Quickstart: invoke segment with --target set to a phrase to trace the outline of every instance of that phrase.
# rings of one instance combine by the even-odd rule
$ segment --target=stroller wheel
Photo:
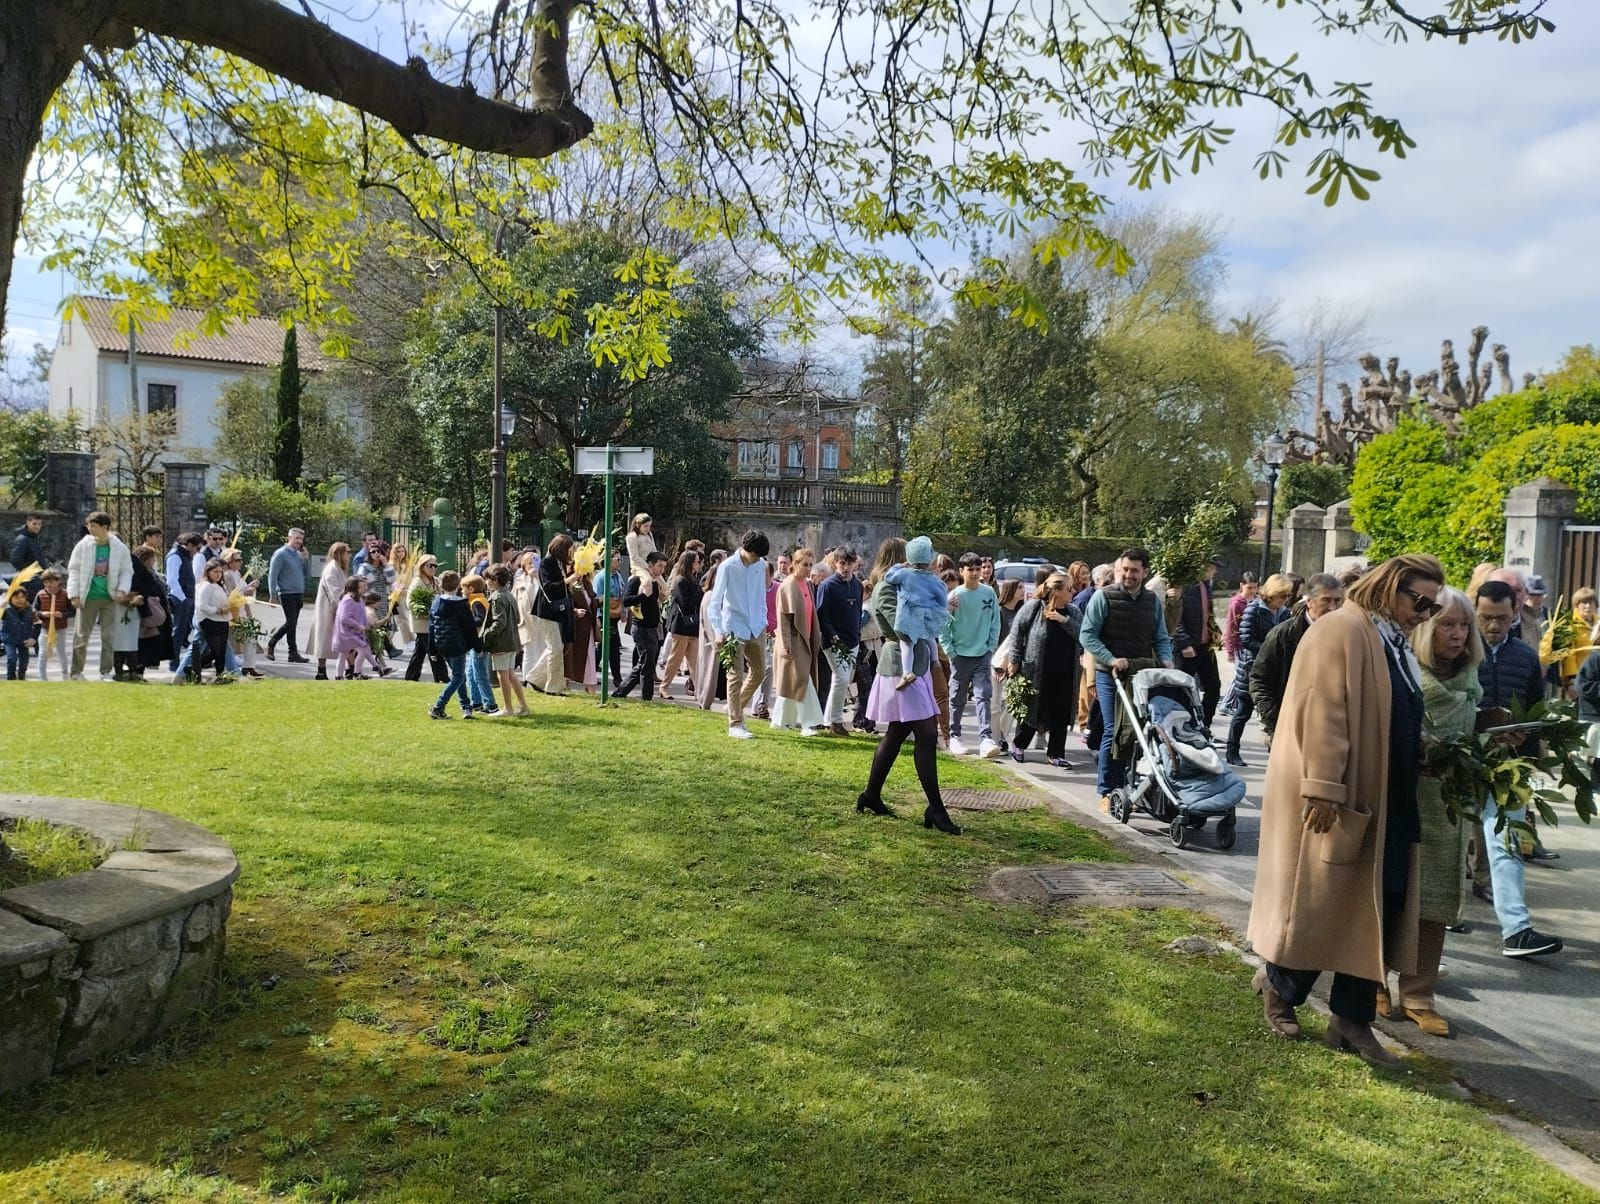
[[[1184,816],[1180,814],[1173,819],[1170,826],[1170,838],[1173,845],[1179,848],[1185,847],[1189,838],[1190,829]]]
[[[1236,816],[1230,812],[1218,821],[1215,833],[1218,848],[1225,850],[1230,849],[1234,846],[1236,839]]]
[[[1110,812],[1121,824],[1127,824],[1131,817],[1133,808],[1126,790],[1119,788],[1114,790],[1110,796]]]

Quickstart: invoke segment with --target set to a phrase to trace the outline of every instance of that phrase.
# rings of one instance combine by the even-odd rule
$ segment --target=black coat
[[[693,577],[681,577],[671,588],[672,613],[669,628],[670,633],[677,636],[698,637],[700,628],[700,608],[704,590]]]
[[[1520,639],[1509,636],[1500,646],[1498,655],[1492,655],[1485,643],[1485,657],[1478,670],[1483,692],[1480,709],[1503,708],[1510,710],[1515,700],[1525,709],[1544,699],[1544,675],[1536,652]],[[1520,753],[1533,753],[1536,742],[1531,736],[1519,749]]]
[[[1045,640],[1054,621],[1043,618],[1043,603],[1037,597],[1021,605],[1012,627],[1010,660],[1018,665],[1018,674],[1030,680],[1035,688],[1027,713],[1022,721],[1035,728],[1039,727],[1041,701],[1047,691],[1058,697],[1075,698],[1080,667],[1078,654],[1071,657],[1071,671],[1064,678],[1051,681],[1046,680]],[[1075,605],[1068,604],[1064,611],[1063,633],[1074,642],[1075,652],[1081,650],[1077,643],[1083,617]]]
[[[1248,688],[1262,726],[1269,735],[1273,732],[1278,714],[1285,695],[1290,671],[1301,640],[1310,624],[1303,612],[1274,627],[1269,633],[1248,668]]]
[[[144,597],[145,601],[138,610],[142,618],[152,615],[151,599],[158,601],[165,615],[160,627],[151,635],[142,635],[139,641],[139,658],[141,666],[148,668],[157,667],[163,662],[172,659],[171,603],[159,577],[135,556],[132,565],[131,591]]]
[[[1576,680],[1578,703],[1577,717],[1581,720],[1592,722],[1600,722],[1600,651],[1589,653],[1581,667]]]

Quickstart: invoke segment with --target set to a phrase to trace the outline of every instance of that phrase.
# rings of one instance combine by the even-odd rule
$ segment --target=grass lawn
[[[1316,1044],[1286,1045],[1265,1032],[1242,965],[1164,954],[1162,944],[1207,925],[1179,912],[1052,912],[983,902],[972,891],[997,866],[1114,856],[1098,838],[1040,811],[962,816],[963,838],[924,832],[908,755],[890,783],[902,820],[857,817],[848,809],[866,775],[871,743],[772,735],[737,744],[701,711],[530,697],[532,721],[430,723],[426,687],[271,682],[211,690],[24,683],[0,694],[9,788],[152,806],[204,824],[233,842],[243,866],[229,932],[228,983],[216,1013],[139,1056],[60,1078],[0,1105],[0,1200],[315,1198],[469,1202],[500,1200],[1569,1200],[1590,1198],[1459,1103],[1439,1096],[1426,1069],[1389,1079]],[[991,767],[942,760],[947,785],[990,783]]]

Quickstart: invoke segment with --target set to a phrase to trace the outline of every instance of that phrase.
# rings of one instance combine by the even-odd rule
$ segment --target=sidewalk
[[[1385,1031],[1450,1066],[1457,1080],[1543,1120],[1570,1145],[1600,1159],[1600,918],[1594,906],[1600,886],[1600,825],[1582,825],[1567,808],[1559,828],[1541,830],[1546,846],[1562,855],[1560,861],[1527,869],[1527,894],[1535,925],[1564,939],[1566,950],[1551,957],[1518,961],[1501,955],[1501,935],[1492,908],[1468,894],[1465,915],[1470,932],[1448,934],[1444,960],[1448,976],[1438,985],[1439,1010],[1457,1027],[1455,1038],[1431,1038],[1408,1022],[1379,1022]],[[1170,844],[1167,825],[1137,813],[1126,828],[1098,810],[1093,759],[1076,733],[1068,742],[1072,770],[1051,769],[1036,750],[1022,767],[1005,757],[1000,764],[1054,796],[1057,811],[1078,824],[1099,827],[1137,859],[1163,863],[1211,888],[1215,915],[1242,932],[1254,883],[1266,750],[1253,721],[1242,748],[1249,795],[1238,811],[1237,843],[1230,852],[1217,849],[1210,825],[1181,850]],[[1226,730],[1220,715],[1215,729],[1219,736]]]

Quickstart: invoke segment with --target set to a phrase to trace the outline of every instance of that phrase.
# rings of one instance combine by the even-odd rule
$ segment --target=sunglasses
[[[1408,597],[1412,602],[1420,617],[1426,618],[1431,615],[1442,610],[1443,606],[1434,600],[1421,595],[1413,589],[1401,587],[1398,592]]]

